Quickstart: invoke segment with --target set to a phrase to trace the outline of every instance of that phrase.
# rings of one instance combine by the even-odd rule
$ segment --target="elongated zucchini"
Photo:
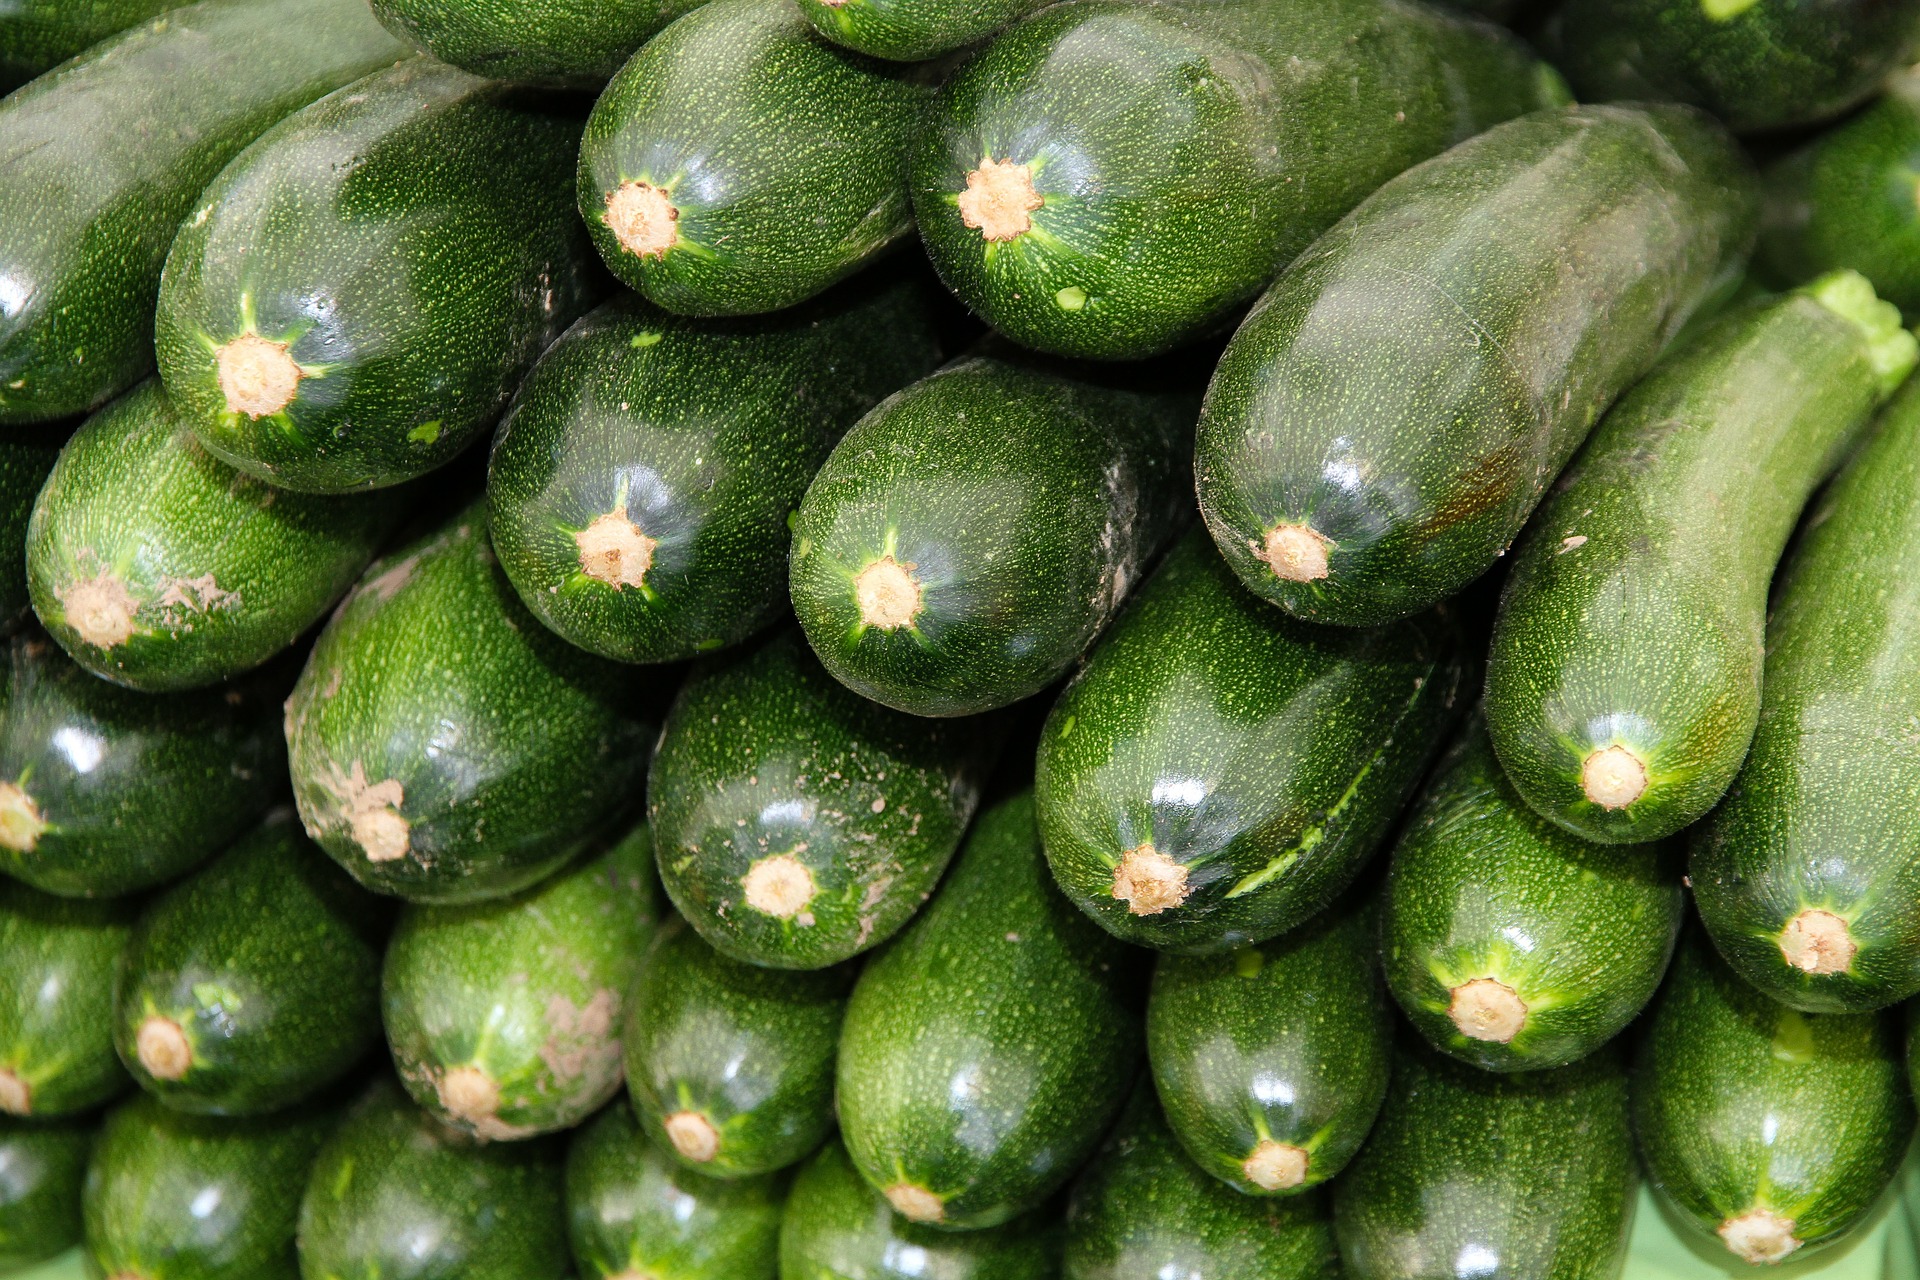
[[[103,40],[171,7],[171,0],[17,0],[0,14],[0,92],[7,92],[53,68]]]
[[[920,61],[939,57],[985,38],[1041,5],[1045,0],[988,0],[984,3],[960,3],[955,0],[798,0],[798,7],[819,34],[840,45],[876,57],[902,61]]]
[[[533,5],[517,0],[369,0],[374,13],[395,35],[448,64],[491,79],[597,91],[648,37],[679,14],[699,4],[701,0],[546,0]]]

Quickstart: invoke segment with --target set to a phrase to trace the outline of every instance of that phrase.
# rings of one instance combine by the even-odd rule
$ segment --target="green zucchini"
[[[1333,632],[1300,625],[1245,592],[1197,528],[1177,545],[1055,704],[1042,734],[1035,769],[1041,827],[1053,873],[1070,898],[1115,935],[1134,943],[1191,954],[1218,953],[1277,935],[1318,913],[1349,883],[1385,837],[1466,699],[1466,665],[1455,629],[1439,615],[1372,631]]]
[[[1584,99],[1678,100],[1705,108],[1742,133],[1804,125],[1837,115],[1868,98],[1890,72],[1910,61],[1920,44],[1920,0],[1569,0],[1554,17],[1547,36],[1550,51]]]
[[[1345,1274],[1355,1280],[1399,1280],[1413,1276],[1471,1280],[1495,1276],[1527,1277],[1531,1280],[1599,1280],[1621,1276],[1636,1198],[1627,1073],[1621,1053],[1609,1046],[1570,1066],[1525,1073],[1493,1074],[1444,1058],[1422,1044],[1408,1043],[1396,1057],[1392,1083],[1379,1123],[1363,1151],[1333,1190],[1335,1227]]]
[[[484,503],[475,503],[371,566],[317,640],[287,708],[287,735],[294,792],[309,834],[364,885],[417,902],[469,902],[525,889],[573,858],[618,821],[638,791],[653,733],[644,719],[643,696],[617,667],[564,644],[529,616],[490,554]]]
[[[740,315],[778,310],[812,297],[912,234],[913,224],[904,178],[908,145],[923,116],[930,91],[912,77],[836,47],[817,36],[790,0],[708,0],[654,37],[616,75],[594,107],[580,147],[577,187],[580,213],[602,257],[616,276],[659,306],[690,316]]]
[[[547,0],[531,5],[515,0],[370,0],[373,12],[393,34],[447,64],[489,78],[554,87],[597,91],[655,31],[702,0]]]
[[[662,883],[682,915],[717,949],[736,960],[779,968],[822,969],[885,941],[916,911],[938,882],[978,804],[980,782],[992,760],[991,726],[975,722],[926,724],[861,699],[832,680],[792,629],[740,653],[711,659],[689,677],[670,713],[648,776],[648,801]]]
[[[1046,876],[1031,795],[1021,793],[982,815],[943,890],[899,940],[865,966],[848,1005],[837,1067],[838,1102],[843,1139],[859,1172],[907,1219],[952,1230],[996,1226],[1041,1205],[1091,1152],[1124,1101],[1140,1047],[1135,959],[1072,908]]]
[[[969,5],[950,0],[798,0],[798,8],[822,37],[844,47],[875,57],[899,61],[921,61],[936,58],[984,40],[1010,23],[1039,7],[1045,0],[995,0]]]
[[[295,491],[336,493],[395,485],[446,464],[497,419],[524,373],[600,292],[584,231],[572,214],[571,159],[581,124],[565,102],[490,82],[418,57],[369,76],[288,117],[246,150],[207,190],[170,251],[159,294],[154,343],[169,399],[209,453],[246,474]]]
[[[29,581],[40,621],[76,661],[100,677],[149,693],[216,684],[258,666],[293,644],[353,584],[401,512],[387,494],[333,498],[286,492],[244,475],[207,455],[171,408],[158,383],[149,381],[91,417],[70,439],[33,507],[33,521],[24,533]]]
[[[1806,1014],[1775,1002],[1742,983],[1699,937],[1684,943],[1644,1034],[1634,1082],[1634,1121],[1648,1178],[1679,1216],[1747,1263],[1770,1263],[1835,1242],[1860,1222],[1890,1184],[1907,1151],[1915,1120],[1898,1019],[1893,1010],[1862,1014]]]
[[[556,1280],[571,1274],[564,1195],[564,1151],[555,1137],[483,1145],[447,1129],[410,1102],[397,1084],[381,1079],[354,1107],[318,1152],[300,1205],[298,1231],[301,1275],[338,1280]]]
[[[87,1257],[99,1275],[156,1280],[298,1280],[294,1234],[300,1202],[314,1158],[339,1116],[335,1108],[306,1108],[269,1117],[230,1119],[182,1114],[142,1094],[117,1107],[104,1120],[87,1174],[83,1198]]]
[[[944,1231],[903,1219],[859,1174],[839,1140],[834,1138],[797,1173],[778,1240],[781,1280],[1006,1280],[1057,1280],[1060,1232],[1047,1215],[1037,1212],[996,1228],[960,1232]]]
[[[82,1238],[82,1188],[97,1126],[92,1119],[28,1120],[0,1117],[0,1275],[35,1267],[79,1244]]]
[[[1151,1090],[1142,1085],[1101,1154],[1076,1184],[1067,1214],[1063,1280],[1128,1280],[1179,1276],[1181,1280],[1318,1280],[1337,1273],[1328,1202],[1320,1190],[1281,1200],[1240,1195],[1204,1173],[1189,1160],[1156,1105]]]
[[[42,890],[68,897],[119,896],[160,884],[193,868],[256,824],[284,786],[284,750],[275,712],[283,681],[268,676],[215,690],[152,696],[115,688],[82,670],[40,633],[15,636],[5,656],[0,716],[0,871]]]
[[[0,92],[7,92],[39,76],[103,40],[172,7],[172,0],[17,0],[0,13]]]
[[[1488,664],[1486,715],[1493,746],[1516,790],[1538,812],[1586,839],[1614,843],[1659,840],[1696,821],[1719,801],[1747,754],[1759,711],[1768,584],[1805,501],[1856,441],[1876,408],[1920,359],[1920,346],[1862,277],[1848,271],[1727,315],[1643,381],[1612,411],[1523,538],[1505,584]]]
[[[1158,1096],[1168,1124],[1192,1160],[1207,1173],[1250,1196],[1297,1195],[1331,1178],[1350,1161],[1372,1126],[1386,1091],[1393,1026],[1376,959],[1372,914],[1351,903],[1294,932],[1229,954],[1193,958],[1163,953],[1157,961],[1146,1015],[1147,1049]]]
[[[1617,1035],[1653,997],[1667,966],[1687,907],[1676,848],[1659,844],[1600,846],[1578,839],[1531,811],[1503,775],[1478,717],[1444,761],[1405,824],[1393,855],[1382,905],[1381,951],[1389,987],[1417,1030],[1439,1050],[1487,1071],[1522,1071],[1561,1066],[1586,1056]]]
[[[28,525],[37,495],[60,455],[64,433],[54,430],[12,427],[0,444],[0,633],[9,632],[30,613],[31,601],[28,587],[26,547]]]
[[[664,662],[735,644],[776,621],[787,611],[788,520],[807,484],[846,427],[886,394],[927,373],[938,361],[929,294],[910,276],[838,292],[814,306],[760,320],[704,322],[672,317],[627,294],[580,321],[550,350],[524,384],[494,441],[487,481],[495,553],[529,609],[566,640],[603,656],[630,662]]]
[[[126,1088],[128,1079],[113,1046],[113,983],[136,916],[135,904],[125,900],[93,902],[56,898],[15,882],[0,880],[0,1113],[38,1118],[69,1115],[93,1109]]]
[[[91,411],[153,369],[153,306],[168,248],[199,194],[235,153],[282,116],[400,56],[405,51],[369,15],[362,0],[208,0],[160,15],[93,48],[0,104],[0,357],[0,424],[46,421]]]
[[[1740,268],[1758,220],[1756,186],[1744,157],[1719,127],[1690,108],[1585,107],[1536,114],[1499,126],[1386,184],[1283,273],[1226,347],[1199,423],[1195,465],[1201,510],[1223,555],[1252,592],[1304,619],[1370,626],[1420,610],[1454,593],[1494,564],[1607,405],[1652,363],[1669,337]]]
[[[653,921],[653,905],[631,891],[636,860],[643,875],[651,856],[644,828],[622,845],[508,898],[458,906],[411,905],[404,910],[386,952],[381,988],[383,1021],[394,1063],[413,1100],[449,1126],[485,1140],[517,1139],[578,1125],[618,1091],[621,1078],[621,1036],[630,992]]]
[[[114,1040],[135,1081],[177,1110],[214,1115],[256,1115],[288,1107],[343,1076],[379,1041],[379,961],[390,914],[302,838],[290,815],[282,811],[224,855],[154,900],[143,912],[126,946],[115,988]]]
[[[1037,692],[1061,676],[1104,628],[1152,559],[1189,514],[1186,464],[1194,402],[1178,391],[1144,390],[1008,355],[964,358],[891,397],[851,428],[813,480],[795,518],[790,586],[794,609],[827,670],[863,696],[921,716],[956,716],[1002,707]]]
[[[1001,332],[1029,347],[1074,356],[1123,360],[1153,354],[1218,328],[1317,236],[1386,179],[1500,120],[1565,101],[1564,84],[1511,35],[1464,16],[1400,0],[1178,0],[1144,5],[1118,0],[1081,0],[1023,20],[947,81],[911,156],[914,211],[936,269],[967,305]]]

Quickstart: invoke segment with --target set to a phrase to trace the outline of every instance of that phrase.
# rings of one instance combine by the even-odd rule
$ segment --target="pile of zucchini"
[[[155,1280],[1604,1280],[1626,1276],[1640,1182],[1722,1274],[1845,1254],[1890,1195],[1916,1125],[1908,1042],[1920,1040],[1920,377],[1920,86],[1917,0],[150,0],[0,2],[0,534],[0,1275]]]

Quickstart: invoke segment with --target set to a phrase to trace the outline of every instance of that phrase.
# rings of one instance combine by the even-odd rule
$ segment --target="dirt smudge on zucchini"
[[[344,824],[369,861],[378,863],[399,860],[411,851],[411,825],[399,811],[404,799],[403,785],[395,778],[369,784],[362,762],[357,759],[344,774],[335,766],[329,766],[326,785],[338,801],[338,820]]]

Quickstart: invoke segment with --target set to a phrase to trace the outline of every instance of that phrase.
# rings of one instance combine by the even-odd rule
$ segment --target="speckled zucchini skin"
[[[394,1063],[413,1100],[448,1125],[484,1140],[508,1140],[573,1127],[617,1093],[621,1078],[621,1040],[628,1000],[653,923],[650,835],[643,827],[614,850],[561,872],[513,897],[452,906],[411,905],[402,913],[386,953],[381,986],[382,1017]]]
[[[613,273],[653,302],[679,314],[712,316],[770,312],[801,302],[855,271],[913,230],[905,179],[907,150],[932,94],[921,80],[847,51],[818,37],[791,0],[711,0],[678,19],[645,45],[616,75],[593,109],[579,152],[578,207],[595,244]],[[629,183],[644,184],[662,215],[672,207],[670,227],[658,238],[620,235],[620,191]]]
[[[1761,1209],[1786,1220],[1797,1256],[1839,1239],[1862,1219],[1891,1181],[1907,1150],[1915,1121],[1897,1013],[1809,1015],[1776,1003],[1738,980],[1698,935],[1684,943],[1642,1039],[1634,1084],[1634,1119],[1644,1165],[1654,1186],[1682,1217],[1711,1237],[1740,1217]]]
[[[648,778],[648,800],[662,882],[677,908],[711,945],[738,961],[782,968],[824,968],[878,944],[898,930],[934,890],[978,803],[980,783],[997,750],[992,723],[925,723],[865,701],[836,683],[819,665],[796,630],[788,630],[736,655],[713,659],[692,673],[668,717]],[[787,882],[794,893],[762,892]]]
[[[0,723],[0,871],[45,891],[69,897],[119,896],[147,888],[187,872],[254,825],[284,787],[284,754],[273,711],[284,681],[274,674],[216,690],[154,696],[117,689],[82,670],[41,633],[16,635],[5,654],[4,710]]]
[[[90,1110],[122,1091],[129,1081],[113,1047],[113,981],[135,919],[137,903],[126,899],[92,902],[58,898],[10,881],[0,881],[0,1111],[39,1118],[70,1115]]]
[[[405,50],[370,17],[362,0],[206,0],[149,20],[97,47],[0,103],[0,273],[9,283],[9,297],[0,326],[0,424],[45,421],[91,411],[153,369],[153,305],[167,251],[201,191],[237,152],[284,115],[402,55]],[[62,12],[87,8],[61,0]]]
[[[442,466],[496,420],[524,373],[601,291],[584,231],[572,213],[571,158],[582,126],[575,102],[502,86],[417,57],[368,76],[289,117],[248,147],[205,192],[169,253],[159,297],[155,339],[161,377],[180,414],[212,455],[250,475],[299,492],[334,493],[392,485]],[[298,370],[282,408],[239,407],[230,393],[221,357],[230,343],[273,344]]]
[[[57,428],[37,429],[15,426],[8,430],[6,439],[0,442],[0,631],[10,631],[29,614],[31,603],[28,589],[26,555],[27,528],[36,497],[59,456],[65,434]]]
[[[1045,0],[990,0],[976,4],[964,4],[951,0],[797,0],[798,8],[822,37],[847,48],[876,57],[899,61],[925,61],[983,40],[1038,7]]]
[[[931,371],[939,361],[930,295],[918,278],[896,275],[852,284],[809,307],[760,319],[701,321],[675,317],[626,294],[584,318],[549,351],[523,385],[495,440],[487,481],[493,544],[505,570],[531,612],[572,643],[607,657],[632,662],[668,662],[738,643],[785,614],[790,514],[844,429],[886,395]],[[617,561],[594,560],[599,528],[622,535]]]
[[[393,34],[448,64],[491,79],[597,91],[655,31],[702,0],[545,0],[535,5],[516,0],[370,0],[372,10]]]
[[[982,815],[942,892],[898,942],[867,964],[849,1002],[838,1062],[838,1102],[844,1142],[860,1173],[901,1211],[931,1225],[960,1230],[999,1225],[1042,1204],[1088,1156],[1123,1103],[1139,1054],[1138,960],[1073,910],[1046,876],[1030,795],[1021,793]]]
[[[685,1170],[668,1151],[650,1143],[626,1101],[621,1098],[575,1132],[566,1163],[566,1203],[572,1247],[583,1280],[647,1276],[665,1280],[774,1280],[788,1179],[783,1175],[720,1180]]]
[[[19,0],[0,15],[0,92],[7,92],[53,68],[103,40],[172,6],[170,0]]]
[[[479,1144],[439,1125],[429,1114],[414,1107],[395,1083],[384,1079],[372,1087],[329,1138],[316,1159],[300,1206],[298,1236],[302,1276],[344,1280],[560,1280],[571,1273],[563,1193],[564,1153],[557,1138],[545,1137],[522,1142]]]
[[[831,1140],[800,1170],[793,1183],[778,1245],[782,1280],[919,1280],[923,1276],[945,1280],[1057,1280],[1061,1231],[1045,1212],[1028,1215],[998,1227],[961,1232],[944,1231],[906,1221],[891,1209],[886,1199],[863,1180],[838,1139]]]
[[[140,1277],[144,1280],[298,1280],[294,1235],[299,1205],[315,1155],[339,1117],[336,1107],[314,1108],[245,1120],[184,1115],[147,1096],[137,1096],[109,1113],[102,1126],[87,1173],[84,1196],[86,1253],[96,1275]]]
[[[91,1118],[36,1121],[0,1118],[0,1245],[0,1273],[10,1274],[42,1263],[79,1244],[82,1236],[81,1191],[97,1125]]]
[[[1198,528],[1178,544],[1053,707],[1036,761],[1036,793],[1049,862],[1067,896],[1111,932],[1129,942],[1190,954],[1219,953],[1280,934],[1325,908],[1374,852],[1446,736],[1466,696],[1467,666],[1451,623],[1437,615],[1375,631],[1333,632],[1297,623],[1243,591]],[[1158,865],[1165,892],[1143,890],[1129,869],[1142,857]]]
[[[40,621],[75,661],[102,678],[150,693],[215,684],[258,666],[294,643],[351,586],[402,512],[390,495],[320,496],[290,493],[246,476],[207,455],[172,411],[158,383],[150,380],[93,416],[73,435],[32,507],[33,521],[24,532],[29,582]]]
[[[1407,821],[1393,854],[1382,904],[1380,947],[1388,985],[1414,1027],[1437,1049],[1487,1071],[1522,1071],[1561,1066],[1591,1054],[1627,1026],[1654,995],[1665,972],[1686,910],[1679,850],[1668,844],[1598,846],[1573,836],[1530,810],[1504,777],[1478,716],[1440,766]],[[1472,983],[1495,982],[1518,1000],[1516,1024],[1478,1025],[1471,1015]]]
[[[1377,963],[1372,913],[1350,902],[1300,929],[1228,955],[1190,957],[1162,954],[1157,961],[1147,1012],[1147,1049],[1161,1109],[1186,1153],[1201,1169],[1248,1196],[1298,1195],[1336,1175],[1358,1151],[1375,1119],[1387,1087],[1393,1025]],[[1284,1156],[1287,1168],[1272,1170],[1262,1160]]]
[[[1641,374],[1714,287],[1740,267],[1757,225],[1757,195],[1748,163],[1718,125],[1687,107],[1583,107],[1534,114],[1499,126],[1388,183],[1303,254],[1276,282],[1235,334],[1216,370],[1198,428],[1195,466],[1201,510],[1223,555],[1252,592],[1302,618],[1345,625],[1374,625],[1432,606],[1493,566],[1607,405]],[[1276,531],[1302,526],[1325,560],[1277,574],[1267,548]]]
[[[1500,1076],[1446,1059],[1409,1037],[1396,1058],[1392,1085],[1372,1137],[1345,1176],[1334,1183],[1335,1229],[1345,1276],[1358,1280],[1467,1280],[1494,1275],[1546,1280],[1617,1280],[1623,1273],[1636,1184],[1626,1070],[1619,1050],[1608,1047],[1569,1067]]]
[[[1548,47],[1583,99],[1671,100],[1702,106],[1742,133],[1801,125],[1835,116],[1869,97],[1888,73],[1910,60],[1920,39],[1920,3],[1915,0],[1569,0],[1554,18],[1547,37]]]
[[[583,653],[549,633],[523,607],[489,551],[484,503],[477,503],[372,565],[320,635],[287,707],[287,737],[295,795],[309,834],[366,886],[418,902],[469,902],[513,893],[540,880],[605,834],[637,801],[653,731],[645,708],[658,677],[635,680],[613,664]]]
[[[1564,85],[1513,37],[1468,17],[1404,0],[1162,0],[1150,4],[1079,0],[1017,23],[947,82],[912,154],[914,211],[935,267],[969,307],[1021,344],[1065,355],[1125,360],[1164,351],[1221,324],[1317,236],[1384,180],[1500,120],[1565,101]],[[1029,208],[1005,224],[966,213],[961,198],[978,180],[984,160],[1020,166],[1011,176]]]

